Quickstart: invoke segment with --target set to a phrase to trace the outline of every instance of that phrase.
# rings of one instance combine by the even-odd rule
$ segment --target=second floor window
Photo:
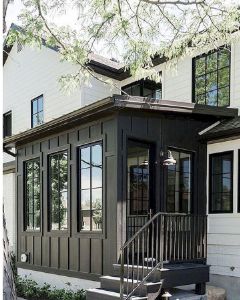
[[[157,83],[153,81],[149,80],[145,79],[147,80],[142,80],[135,82],[132,83],[122,88],[123,91],[129,95],[133,96],[137,96],[150,98],[158,100],[162,99],[162,87],[161,83]]]
[[[40,230],[40,217],[41,219],[40,212],[40,162],[39,158],[36,158],[25,162],[25,166],[24,170],[25,174],[25,187],[24,200],[25,198],[24,205],[25,213],[24,217],[25,221],[25,230]]]
[[[167,173],[167,211],[175,213],[191,213],[192,185],[192,155],[188,153],[175,151],[171,151],[173,156],[176,160],[176,164],[168,166]]]
[[[233,210],[233,151],[229,152],[225,152],[221,153],[211,154],[209,160],[210,171],[209,174],[209,213],[231,213]]]
[[[32,128],[43,123],[43,95],[40,96],[36,98],[31,101],[31,124]]]
[[[204,54],[193,59],[193,101],[200,104],[215,106],[225,107],[230,105],[230,48],[222,47],[217,50]]]
[[[103,218],[102,213],[102,195],[103,191],[102,172],[103,167],[102,160],[102,143],[97,143],[86,146],[79,148],[79,168],[80,172],[79,176],[80,184],[80,189],[79,193],[80,199],[80,222],[79,226],[81,231],[101,231],[102,229]]]
[[[3,138],[8,137],[6,136],[11,136],[12,134],[12,112],[10,111],[4,114],[3,115]]]
[[[49,230],[67,230],[68,226],[67,207],[68,209],[68,152],[66,151],[52,154],[49,157],[49,196],[50,226]]]

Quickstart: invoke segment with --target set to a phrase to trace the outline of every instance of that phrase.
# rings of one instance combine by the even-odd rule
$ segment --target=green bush
[[[45,283],[42,287],[38,286],[38,285],[35,281],[28,279],[23,279],[17,275],[16,280],[16,284],[17,296],[29,299],[34,299],[59,300],[86,300],[85,291],[82,289],[75,292],[69,290],[61,289],[56,289],[55,286],[52,290],[50,286],[50,285]]]

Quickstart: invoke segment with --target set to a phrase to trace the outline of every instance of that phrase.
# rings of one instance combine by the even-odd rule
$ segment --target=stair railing
[[[164,213],[160,212],[156,214],[129,239],[120,249],[120,261],[121,265],[120,272],[120,300],[126,300],[131,298],[144,284],[150,277],[154,281],[159,280],[160,276],[156,277],[157,271],[161,272],[164,263],[171,262],[186,262],[197,261],[206,262],[206,254],[207,216],[195,215],[190,215],[178,213]]]

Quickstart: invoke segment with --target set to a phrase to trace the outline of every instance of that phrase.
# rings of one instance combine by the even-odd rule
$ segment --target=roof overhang
[[[79,109],[36,127],[4,139],[4,147],[7,148],[16,147],[23,144],[52,135],[59,132],[70,130],[70,129],[90,121],[98,119],[100,117],[108,116],[123,110],[133,110],[141,112],[151,112],[157,114],[175,114],[190,115],[196,118],[199,117],[203,118],[204,116],[209,120],[217,120],[220,118],[231,118],[237,115],[238,109],[211,107],[189,103],[166,100],[162,100],[158,101],[151,99],[140,97],[133,97],[118,95],[114,95],[113,97],[109,97],[95,102]]]

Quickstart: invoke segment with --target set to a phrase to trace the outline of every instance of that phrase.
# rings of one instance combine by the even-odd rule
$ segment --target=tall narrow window
[[[218,153],[210,155],[209,164],[210,168],[209,181],[209,213],[229,213],[233,211],[233,156],[233,152],[224,152],[222,153]]]
[[[11,136],[12,134],[12,112],[10,111],[4,114],[3,115],[3,138],[8,137],[6,136]]]
[[[25,213],[24,217],[25,221],[25,230],[40,230],[40,162],[39,158],[36,158],[25,162],[25,202],[24,200]]]
[[[175,151],[171,151],[173,156],[177,160],[175,165],[168,166],[167,187],[167,212],[191,213],[192,186],[192,155],[188,153]]]
[[[68,201],[68,154],[66,150],[62,152],[56,153],[49,155],[49,200],[50,222],[49,230],[67,230],[68,226],[68,215],[67,217]]]
[[[101,231],[102,229],[103,218],[102,215],[102,195],[103,191],[102,178],[103,177],[102,172],[103,167],[102,160],[102,143],[96,143],[87,146],[81,147],[79,151],[80,187],[80,223],[79,229],[82,231]]]
[[[40,96],[32,100],[31,105],[31,113],[32,111],[31,120],[31,124],[32,128],[43,123],[43,95]]]
[[[199,104],[204,104],[214,106],[230,106],[230,55],[231,55],[229,47],[221,47],[218,49],[210,52],[197,57],[193,59],[193,97],[193,101]]]

